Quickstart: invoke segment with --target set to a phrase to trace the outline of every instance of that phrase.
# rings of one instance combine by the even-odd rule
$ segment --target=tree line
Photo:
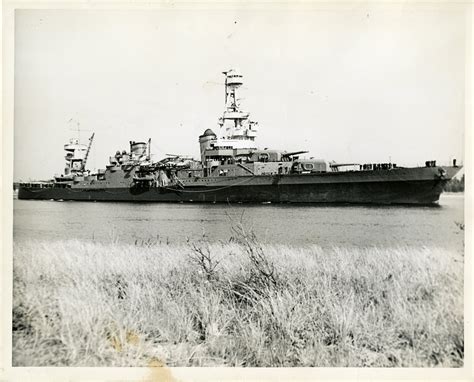
[[[464,177],[465,179],[464,173],[461,178],[461,179],[456,178],[452,178],[451,180],[447,182],[444,188],[444,191],[449,192],[464,192]]]

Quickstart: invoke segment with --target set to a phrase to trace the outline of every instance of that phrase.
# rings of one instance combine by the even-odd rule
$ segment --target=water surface
[[[443,194],[438,207],[404,207],[400,206],[376,207],[367,206],[265,205],[171,204],[149,203],[145,204],[123,203],[35,201],[14,200],[14,240],[18,242],[29,239],[61,240],[67,238],[108,242],[112,239],[127,243],[157,238],[164,242],[179,243],[200,238],[204,234],[212,241],[222,240],[227,241],[231,236],[231,220],[239,221],[243,213],[243,220],[258,236],[263,242],[301,246],[310,245],[356,247],[367,246],[389,247],[408,246],[433,246],[462,251],[463,233],[456,224],[464,221],[464,198],[462,194]]]

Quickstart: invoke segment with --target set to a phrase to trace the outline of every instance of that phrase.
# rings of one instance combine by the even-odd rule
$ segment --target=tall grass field
[[[463,256],[457,253],[432,248],[356,249],[308,247],[297,248],[280,245],[261,245],[254,235],[242,229],[236,239],[226,243],[209,243],[204,240],[184,245],[170,245],[148,241],[132,245],[69,241],[46,242],[28,241],[14,244],[13,347],[13,366],[233,366],[256,367],[328,366],[379,367],[459,367],[463,365],[464,349],[463,322]]]

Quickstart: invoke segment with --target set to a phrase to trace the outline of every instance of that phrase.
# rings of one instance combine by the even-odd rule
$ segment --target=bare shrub
[[[188,257],[192,263],[198,266],[207,280],[210,281],[217,278],[217,269],[222,259],[218,259],[211,251],[209,243],[205,240],[200,240],[202,241],[189,243],[191,251],[188,253]]]
[[[246,228],[241,218],[240,222],[234,222],[231,228],[234,235],[234,241],[238,244],[242,246],[247,256],[251,266],[250,283],[263,289],[272,288],[276,287],[278,284],[275,265],[274,264],[265,253],[263,247],[257,238],[256,234],[253,231]]]

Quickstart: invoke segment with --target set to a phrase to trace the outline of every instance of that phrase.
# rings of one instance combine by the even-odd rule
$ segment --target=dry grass
[[[318,247],[294,248],[282,246],[260,246],[252,235],[243,233],[237,242],[222,244],[196,243],[192,246],[99,244],[74,241],[17,243],[14,248],[13,361],[15,366],[146,366],[152,364],[175,366],[407,366],[416,367],[433,366],[462,367],[464,352],[463,327],[463,267],[462,256],[435,249],[340,249],[324,250]]]

